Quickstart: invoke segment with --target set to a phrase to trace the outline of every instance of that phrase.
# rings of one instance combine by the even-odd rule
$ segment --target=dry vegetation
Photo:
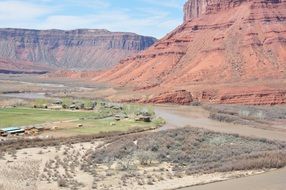
[[[285,123],[286,119],[286,107],[284,106],[255,106],[235,105],[204,105],[204,108],[210,111],[211,112],[209,117],[212,119],[217,120],[223,122],[227,122],[236,124],[249,125],[260,127],[264,127],[278,121],[283,122]]]
[[[249,138],[240,137],[236,135],[228,135],[196,129],[185,128],[185,129],[161,132],[152,134],[133,135],[123,138],[118,138],[107,141],[105,146],[101,148],[91,149],[84,154],[80,169],[94,177],[92,187],[95,189],[109,189],[114,187],[131,186],[139,188],[141,186],[151,186],[161,181],[177,178],[183,178],[186,176],[208,174],[218,172],[225,172],[247,170],[253,170],[279,168],[286,165],[286,144],[269,141],[262,139],[257,140]],[[113,181],[112,186],[109,181]]]
[[[167,131],[161,131],[154,133],[146,132],[144,128],[135,127],[130,130],[121,132],[115,131],[83,136],[74,136],[66,138],[24,138],[18,137],[0,141],[0,190],[17,190],[76,189],[88,190],[93,189],[159,189],[176,188],[180,185],[191,185],[225,179],[267,170],[286,166],[286,143],[266,140],[267,139],[255,139],[232,135],[212,132],[200,129],[186,128]],[[269,122],[286,120],[286,107],[266,107],[244,106],[212,105],[203,107],[211,111],[210,118],[224,122],[258,126],[267,126]],[[2,106],[24,106],[36,104],[26,100],[1,98]],[[142,108],[134,106],[124,106],[122,112],[126,115],[134,115]],[[82,93],[79,89],[73,88],[69,90],[64,87],[59,91],[65,97],[75,93]],[[118,114],[117,112],[110,114],[108,110],[99,116],[106,117]],[[60,90],[56,87],[45,89],[50,93]],[[68,106],[73,98],[65,98],[63,103]],[[80,120],[82,125],[90,120]],[[164,121],[159,121],[156,125],[160,126]],[[193,106],[201,106],[196,101]],[[89,89],[83,90],[90,95]],[[37,104],[47,104],[41,101]],[[151,112],[147,106],[146,111]],[[203,181],[198,179],[203,176]],[[89,105],[89,101],[84,103]]]
[[[286,144],[261,139],[257,140],[249,138],[241,137],[237,135],[227,135],[198,129],[186,128],[178,130],[168,131],[146,135],[130,136],[129,138],[119,139],[103,149],[93,152],[90,156],[90,164],[99,164],[112,162],[118,160],[124,160],[130,158],[137,158],[144,166],[148,163],[157,162],[161,163],[166,162],[174,165],[173,169],[186,172],[190,174],[199,173],[209,173],[234,170],[242,170],[266,168],[276,168],[283,167],[286,163],[285,153],[286,148]],[[133,143],[137,140],[137,145]]]
[[[1,141],[1,138],[0,141],[0,157],[2,152],[11,152],[22,149],[39,147],[44,148],[50,146],[56,146],[60,145],[73,144],[85,142],[90,142],[96,140],[106,138],[104,139],[108,139],[114,137],[121,137],[125,135],[136,133],[144,132],[149,130],[151,129],[141,128],[134,128],[132,129],[124,132],[120,131],[104,132],[102,132],[98,134],[90,135],[80,135],[69,137],[64,137],[56,138],[52,137],[48,138],[37,138],[39,137],[31,138],[15,138],[6,140],[6,139]]]
[[[142,189],[147,188],[164,189],[171,184],[176,185],[175,179],[183,180],[186,185],[190,185],[189,177],[206,175],[209,178],[213,178],[221,173],[225,176],[245,175],[250,171],[264,170],[286,166],[286,143],[270,141],[263,139],[254,139],[242,137],[235,135],[229,135],[198,129],[186,128],[169,131],[164,131],[153,133],[132,134],[121,136],[111,136],[105,139],[105,142],[99,142],[96,136],[81,138],[58,139],[42,140],[38,139],[29,141],[24,140],[11,143],[2,142],[1,147],[2,157],[7,165],[2,165],[2,171],[8,171],[1,174],[6,179],[15,178],[22,182],[25,181],[22,174],[28,171],[33,174],[34,178],[29,181],[28,187],[17,189],[32,189],[38,185],[43,187],[48,185],[52,189],[119,189]],[[0,185],[11,188],[11,184],[4,183]],[[33,167],[28,167],[27,162],[34,162]],[[230,175],[228,172],[233,172],[238,170],[242,172]],[[42,147],[31,149],[21,149],[29,147]],[[17,151],[11,147],[16,147],[23,150]],[[26,156],[25,163],[23,161],[24,156]],[[89,143],[82,143],[84,141]]]

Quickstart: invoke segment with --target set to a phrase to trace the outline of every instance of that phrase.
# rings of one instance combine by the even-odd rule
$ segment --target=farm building
[[[0,129],[0,135],[3,136],[12,135],[16,135],[25,133],[25,130],[21,128],[15,127],[9,127],[11,128],[6,128]]]
[[[73,104],[68,107],[71,109],[76,109],[76,105],[74,104]]]
[[[150,122],[151,122],[151,117],[149,116],[143,116],[141,115],[137,117],[136,116],[135,121],[137,121]]]
[[[54,104],[58,105],[62,105],[63,103],[63,101],[59,99],[57,100],[56,101],[55,99]]]

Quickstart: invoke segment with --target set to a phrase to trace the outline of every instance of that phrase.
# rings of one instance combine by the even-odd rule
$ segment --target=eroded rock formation
[[[140,94],[157,97],[163,92],[169,91],[173,93],[183,90],[190,92],[195,100],[220,103],[271,104],[286,103],[286,4],[286,0],[189,0],[184,7],[185,15],[184,23],[148,49],[130,58],[123,60],[120,65],[97,76],[95,80],[102,82],[109,82],[116,85],[133,87],[138,93],[138,99],[140,102]]]
[[[190,0],[186,2],[184,6],[184,20],[185,22],[193,19],[194,18],[198,18],[206,14],[212,14],[217,13],[220,11],[221,11],[233,8],[238,6],[242,4],[241,3],[246,1],[248,0]]]

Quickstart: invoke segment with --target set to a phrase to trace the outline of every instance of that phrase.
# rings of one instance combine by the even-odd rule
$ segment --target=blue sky
[[[79,28],[102,29],[106,29],[113,31],[133,32],[144,35],[153,36],[158,38],[162,37],[177,26],[182,23],[183,17],[183,5],[186,0],[0,0],[0,28],[6,28],[10,27],[15,28],[46,29],[75,29]]]

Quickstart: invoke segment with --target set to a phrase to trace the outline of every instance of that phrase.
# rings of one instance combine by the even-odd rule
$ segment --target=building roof
[[[9,131],[6,133],[13,134],[20,133],[24,133],[26,131],[23,129],[19,129],[17,130]]]
[[[7,132],[19,130],[21,130],[21,128],[17,127],[9,127],[11,128],[6,128],[0,129],[0,131]]]

